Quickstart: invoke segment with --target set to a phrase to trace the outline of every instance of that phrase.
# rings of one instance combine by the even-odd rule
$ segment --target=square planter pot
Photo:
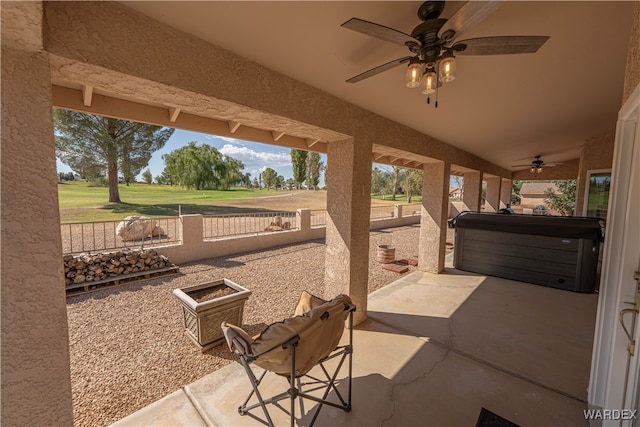
[[[185,332],[193,341],[202,352],[218,345],[225,341],[220,324],[225,321],[235,325],[242,326],[242,321],[244,304],[251,294],[249,290],[225,278],[202,284],[176,289],[172,293],[181,301],[184,321]]]

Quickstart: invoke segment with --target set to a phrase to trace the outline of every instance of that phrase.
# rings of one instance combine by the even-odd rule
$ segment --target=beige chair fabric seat
[[[315,421],[322,405],[327,404],[346,411],[351,410],[351,368],[353,311],[355,307],[347,295],[339,295],[330,301],[326,301],[303,292],[293,317],[271,324],[261,333],[252,338],[242,328],[223,322],[222,327],[229,348],[239,356],[239,361],[244,367],[254,389],[239,410],[242,415],[250,414],[250,410],[262,406],[269,426],[273,424],[266,405],[285,399],[291,399],[291,426],[295,416],[294,401],[297,397],[310,399],[319,403],[310,425]],[[289,389],[285,392],[264,400],[257,389],[262,379],[268,371],[289,378]],[[326,377],[322,382],[325,390],[324,396],[320,398],[303,392],[300,377],[305,376],[315,365],[320,365]],[[344,399],[335,384],[336,377],[348,357],[348,399]],[[329,374],[323,362],[336,357],[341,357],[333,375]],[[347,318],[349,322],[349,345],[339,346]],[[254,364],[266,370],[257,379],[249,364]],[[333,389],[340,402],[330,401],[326,398]],[[246,406],[255,392],[258,403]],[[316,382],[321,381],[311,377]]]
[[[331,300],[326,302],[305,292],[302,296],[295,313],[300,313],[306,305],[310,310],[270,325],[261,333],[253,338],[240,328],[225,322],[222,326],[229,348],[233,351],[238,351],[252,359],[254,364],[279,375],[290,376],[290,350],[281,346],[296,336],[299,338],[296,353],[295,377],[299,377],[306,374],[314,366],[336,348],[343,334],[345,322],[353,305],[349,297],[345,295],[340,295]]]

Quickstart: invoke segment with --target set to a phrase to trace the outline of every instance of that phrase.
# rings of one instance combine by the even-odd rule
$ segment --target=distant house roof
[[[554,192],[559,194],[558,188],[554,183],[548,182],[528,182],[523,184],[521,188],[520,193],[522,197],[532,197],[544,195],[545,191],[550,188],[552,188]]]

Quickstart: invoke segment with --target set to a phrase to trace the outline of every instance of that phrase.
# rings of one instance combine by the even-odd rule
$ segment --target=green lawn
[[[179,206],[183,214],[199,213],[204,214],[239,212],[250,209],[242,207],[247,201],[258,198],[270,198],[274,196],[284,196],[295,192],[237,188],[227,191],[203,190],[188,190],[177,187],[155,185],[135,184],[130,186],[120,185],[119,190],[122,203],[108,203],[108,187],[92,187],[86,182],[68,182],[58,184],[61,221],[64,223],[109,220],[118,220],[130,215],[161,216],[178,216]],[[256,207],[249,210],[255,211]]]
[[[163,185],[132,184],[131,186],[119,185],[120,198],[124,203],[108,203],[108,187],[93,187],[85,182],[67,182],[58,184],[60,213],[62,223],[120,220],[129,215],[141,215],[153,217],[170,216],[177,216],[179,211],[183,214],[219,214],[264,211],[262,212],[294,211],[298,208],[326,209],[326,191],[282,191],[236,188],[227,191],[205,190],[191,190]],[[395,201],[390,200],[392,196],[372,195],[372,204],[407,204],[406,196],[398,194]],[[413,196],[412,203],[420,203],[420,196]]]
[[[407,198],[405,194],[396,194],[396,199],[394,202],[391,198],[391,194],[384,194],[386,195],[378,194],[371,194],[372,201],[377,202],[383,202],[393,204],[407,204]],[[411,201],[412,204],[421,202],[421,196],[417,195],[413,195]]]

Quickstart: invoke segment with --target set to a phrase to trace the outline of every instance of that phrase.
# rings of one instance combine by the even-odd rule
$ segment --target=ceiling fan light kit
[[[541,160],[541,156],[537,155],[539,156],[535,156],[535,160],[533,161],[531,166],[530,171],[533,174],[539,174],[543,172],[543,170],[542,166],[544,162],[545,161]]]
[[[432,68],[428,68],[423,77],[423,89],[422,94],[429,95],[435,92],[437,87],[437,76],[435,70]]]
[[[493,55],[535,53],[548,40],[548,36],[508,36],[486,37],[462,40],[456,40],[465,31],[482,21],[499,7],[501,0],[479,2],[475,1],[466,2],[448,19],[438,18],[444,9],[445,1],[425,1],[418,10],[418,18],[423,22],[416,26],[410,35],[385,26],[357,18],[352,18],[344,23],[342,27],[408,48],[412,56],[406,56],[383,64],[347,80],[348,83],[355,83],[396,67],[401,64],[408,63],[406,75],[406,86],[410,88],[422,87],[422,93],[427,95],[427,103],[431,102],[429,94],[436,93],[435,107],[438,107],[437,97],[438,87],[443,83],[449,83],[455,79],[456,65],[455,55]]]
[[[444,83],[452,82],[455,78],[455,71],[456,67],[455,58],[451,50],[447,50],[442,56],[439,62],[440,80]]]
[[[523,167],[528,166],[531,174],[541,174],[543,171],[543,166],[547,167],[551,167],[563,164],[555,162],[551,163],[547,163],[542,160],[540,155],[536,155],[533,161],[528,165],[524,164],[520,165],[514,165],[511,167]]]
[[[410,88],[415,88],[420,86],[422,80],[423,70],[422,72],[423,66],[418,58],[412,58],[407,69],[406,76],[406,86]]]

